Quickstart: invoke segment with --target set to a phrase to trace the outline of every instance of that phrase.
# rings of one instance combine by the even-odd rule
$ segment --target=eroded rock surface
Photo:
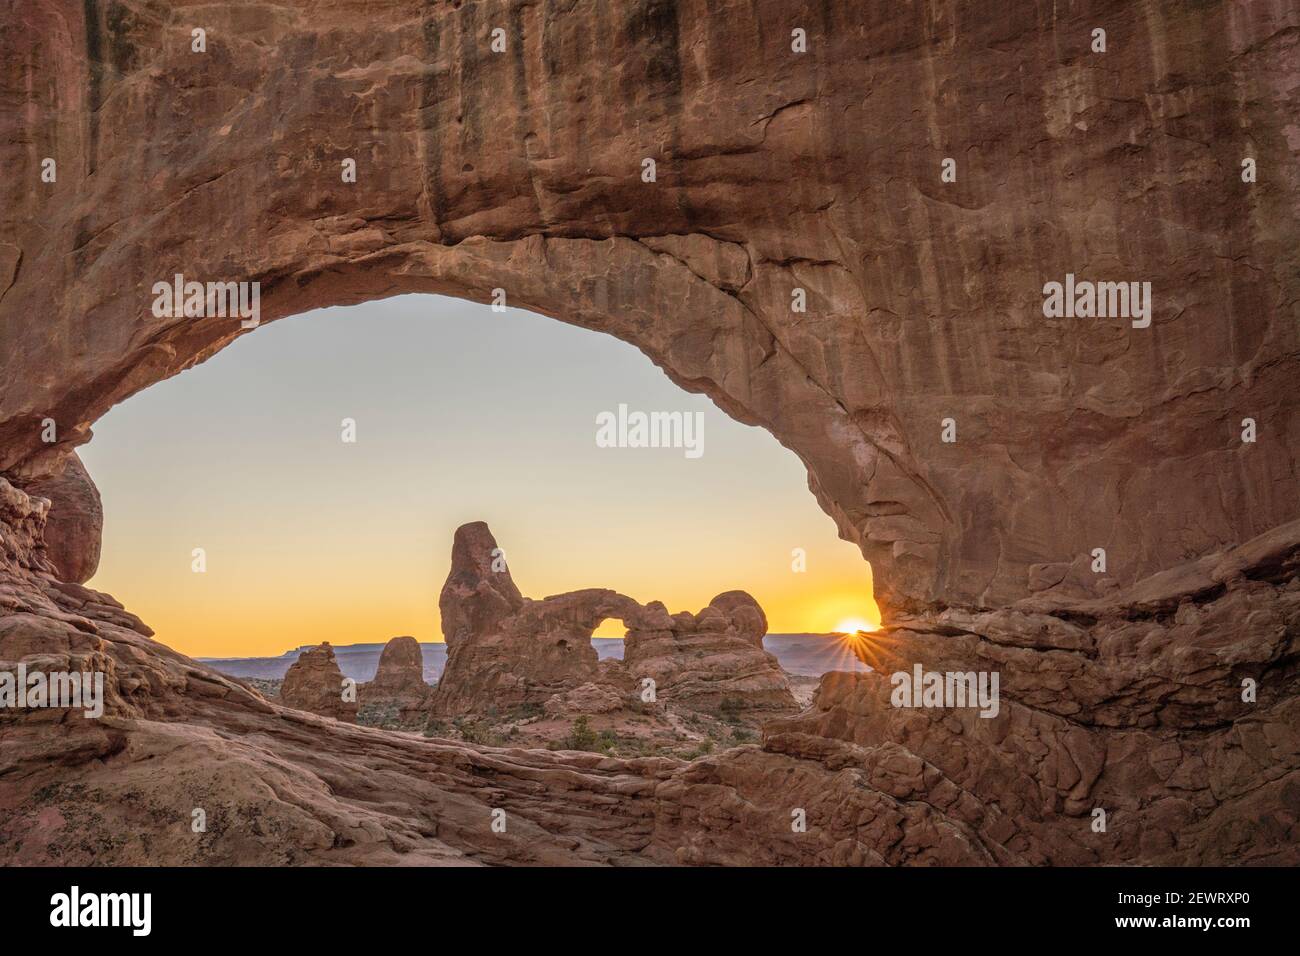
[[[876,673],[826,675],[810,712],[768,724],[764,745],[772,751],[803,753],[841,741],[874,755],[894,753],[895,794],[943,808],[959,793],[956,816],[1023,862],[1062,864],[1130,863],[1195,865],[1228,861],[1278,863],[1300,859],[1300,576],[1300,528],[1297,521],[1225,554],[1213,555],[1127,590],[1113,603],[1037,603],[981,614],[945,611],[900,623],[858,640],[858,652]],[[930,672],[996,671],[1000,674],[1002,706],[994,719],[979,717],[976,710],[891,707],[890,673],[918,665]],[[1108,815],[1105,834],[1090,829],[1098,808]]]
[[[280,699],[289,706],[345,721],[355,722],[358,708],[357,700],[344,700],[343,676],[329,641],[305,650],[286,673],[280,689]]]
[[[44,530],[44,542],[46,554],[60,580],[82,585],[94,575],[99,563],[103,522],[102,502],[98,491],[76,453],[67,456],[62,474],[34,484],[27,489],[31,494],[48,499],[50,506]]]
[[[587,589],[534,600],[522,596],[512,579],[502,551],[484,522],[460,526],[454,537],[451,568],[439,600],[448,655],[445,671],[428,703],[434,715],[453,716],[533,704],[556,708],[588,696],[604,707],[612,694],[629,705],[651,679],[657,699],[688,709],[715,710],[724,702],[740,710],[795,710],[795,702],[777,659],[761,648],[767,624],[760,606],[745,592],[733,591],[720,595],[697,615],[686,611],[672,616],[660,602],[644,605],[609,589]],[[611,617],[627,625],[623,661],[599,661],[590,640],[597,626]],[[604,688],[604,694],[574,693],[588,684]]]

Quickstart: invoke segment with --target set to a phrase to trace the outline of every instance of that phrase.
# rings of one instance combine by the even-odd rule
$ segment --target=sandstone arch
[[[534,600],[521,594],[485,521],[463,524],[454,535],[449,573],[438,600],[448,657],[444,672],[427,705],[434,715],[449,716],[538,704],[588,688],[586,696],[602,695],[613,708],[630,706],[646,680],[653,682],[660,697],[688,709],[715,709],[727,698],[739,709],[793,712],[796,704],[777,659],[762,648],[768,622],[753,597],[739,590],[722,593],[700,612],[671,614],[660,601],[643,604],[611,589],[587,588]],[[599,625],[607,619],[621,620],[627,628],[624,659],[600,661],[590,639]]]
[[[768,428],[807,463],[813,493],[876,567],[886,601],[1000,604],[1049,587],[1078,597],[1101,586],[1076,564],[1098,542],[1113,542],[1112,580],[1122,584],[1297,517],[1296,421],[1285,400],[1297,366],[1296,150],[1284,134],[1295,92],[1260,78],[1286,73],[1293,12],[1243,11],[1225,2],[1174,12],[1116,2],[1095,5],[1122,42],[1099,64],[1068,13],[1045,30],[1010,9],[933,23],[913,14],[871,19],[850,4],[805,10],[813,42],[805,61],[788,52],[788,5],[705,14],[703,4],[635,0],[585,12],[563,4],[385,5],[382,26],[360,0],[314,15],[306,4],[206,10],[209,52],[191,53],[187,13],[130,0],[91,4],[15,2],[22,29],[5,31],[4,219],[0,247],[0,470],[22,482],[46,475],[112,403],[213,353],[239,334],[228,320],[157,320],[147,310],[151,283],[174,275],[262,282],[265,319],[409,290],[480,298],[505,287],[511,303],[625,338],[690,390],[706,392],[733,416]],[[1153,280],[1159,304],[1148,335],[1111,324],[1047,325],[1036,312],[1042,281],[1084,268]],[[1204,76],[1178,107],[1134,115],[1127,105],[1180,76]],[[1272,437],[1243,453],[1229,426],[1250,412]],[[1274,173],[1247,189],[1236,174],[1245,151]],[[964,445],[938,442],[938,420],[958,408]],[[509,26],[506,54],[487,52],[486,25],[495,16]],[[938,159],[964,152],[957,184],[939,183]],[[1135,149],[1152,187],[1125,195]],[[48,416],[62,424],[57,447],[41,444],[39,423]],[[658,156],[658,182],[640,182],[640,158]],[[40,183],[42,157],[59,159],[57,183]],[[342,183],[338,164],[357,157],[359,183]],[[808,313],[790,312],[791,288],[807,290]],[[1160,61],[1147,53],[1164,36],[1178,38]],[[1175,484],[1177,512],[1154,507]],[[985,101],[1013,104],[1000,112],[970,108]],[[1249,125],[1249,140],[1220,132]]]
[[[1058,863],[1295,861],[1300,416],[1295,414],[1300,268],[1296,69],[1300,14],[1293,5],[1105,0],[1079,5],[970,4],[893,6],[644,0],[416,4],[413,0],[206,7],[207,59],[189,53],[189,11],[136,0],[9,0],[0,51],[0,658],[90,665],[108,674],[106,724],[25,713],[6,730],[0,845],[10,861],[229,863],[346,862]],[[994,660],[1011,674],[1001,723],[961,726],[884,706],[877,675],[829,682],[812,712],[768,729],[763,744],[695,762],[584,759],[409,739],[287,711],[149,639],[150,629],[110,598],[51,575],[43,540],[49,503],[23,491],[51,474],[111,404],[210,355],[240,333],[228,321],[155,319],[148,310],[150,284],[175,274],[263,282],[265,319],[414,290],[484,299],[500,286],[514,304],[622,337],[736,417],[765,426],[805,461],[817,500],[872,562],[894,629],[878,639],[902,659],[962,667]],[[1152,281],[1157,304],[1152,326],[1042,320],[1038,290],[1068,274]],[[193,841],[156,823],[216,792],[284,837]],[[1122,806],[1112,838],[1094,840],[1082,815],[1097,802]],[[805,840],[788,832],[791,799],[826,823]],[[65,807],[127,843],[45,822]],[[1086,574],[1078,561],[1100,543],[1111,551],[1107,576]],[[508,51],[494,59],[482,41],[493,18],[506,23]],[[1103,60],[1088,52],[1088,26],[1104,18],[1111,43]],[[487,807],[509,807],[511,834],[487,836]],[[796,60],[786,42],[797,17],[810,49]],[[341,184],[337,161],[358,159],[357,189]],[[1261,440],[1244,447],[1236,422],[1258,420]],[[941,444],[938,422],[956,415],[959,442]],[[40,441],[45,417],[60,423],[56,446]],[[647,154],[658,161],[654,187],[638,177]],[[1242,157],[1257,160],[1258,182],[1241,182]],[[43,159],[58,159],[58,181],[41,183]],[[792,289],[805,290],[808,312],[790,312]],[[957,182],[939,179],[946,157],[957,158]],[[1239,698],[1244,680],[1260,685],[1256,703]]]

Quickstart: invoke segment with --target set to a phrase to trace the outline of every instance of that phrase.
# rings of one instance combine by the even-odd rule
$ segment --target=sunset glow
[[[809,495],[803,465],[765,431],[736,423],[705,398],[683,392],[636,350],[611,338],[519,311],[492,314],[486,306],[432,296],[404,296],[355,307],[325,310],[269,324],[199,366],[133,397],[96,422],[94,440],[79,449],[104,498],[104,553],[92,585],[131,606],[170,646],[199,657],[276,655],[308,643],[376,643],[404,633],[426,643],[442,640],[437,606],[457,525],[488,520],[524,593],[538,597],[590,587],[609,587],[643,602],[660,600],[672,611],[698,611],[724,590],[745,589],[763,606],[771,634],[874,629],[871,567]],[[681,410],[704,415],[703,456],[691,460],[680,450],[602,448],[596,440],[596,416],[622,402],[634,408]],[[602,623],[597,637],[623,637],[621,620]],[[342,420],[356,421],[356,444],[339,440]],[[196,547],[207,554],[204,574],[191,570]]]

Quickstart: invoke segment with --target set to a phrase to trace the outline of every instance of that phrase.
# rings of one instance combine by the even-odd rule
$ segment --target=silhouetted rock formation
[[[607,707],[611,692],[629,704],[653,679],[655,698],[689,709],[716,710],[724,700],[737,709],[793,711],[797,706],[776,659],[761,648],[767,622],[757,603],[743,591],[726,592],[697,615],[686,612],[671,616],[660,602],[644,605],[609,589],[586,589],[535,600],[524,598],[514,583],[502,553],[485,522],[475,522],[458,528],[453,543],[451,568],[439,601],[448,653],[447,666],[428,704],[435,715],[451,716],[534,703],[560,709],[580,685],[598,685],[608,692],[585,695]],[[611,617],[627,625],[623,661],[599,661],[590,640],[597,626]]]
[[[332,648],[327,641],[304,651],[286,673],[280,689],[280,698],[289,706],[345,721],[355,722],[358,708],[357,700],[344,700],[343,677]]]

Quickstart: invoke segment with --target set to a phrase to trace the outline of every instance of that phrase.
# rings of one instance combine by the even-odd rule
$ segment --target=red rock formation
[[[767,724],[762,744],[690,761],[472,747],[351,725],[278,705],[149,639],[148,630],[105,597],[25,565],[39,539],[41,506],[0,480],[0,670],[20,660],[104,670],[108,702],[104,720],[67,719],[59,710],[5,715],[0,770],[0,862],[89,864],[482,863],[644,862],[737,864],[1300,863],[1296,832],[1300,786],[1300,583],[1300,521],[1234,549],[1140,583],[1113,603],[1022,607],[975,619],[943,611],[871,638],[877,665],[1000,669],[1005,678],[999,717],[891,706],[885,674],[827,675],[811,712]],[[194,807],[209,807],[209,833],[198,836],[182,825]],[[505,808],[512,821],[507,835],[490,831],[492,807]],[[1093,808],[1108,810],[1110,829],[1096,834],[1089,825]],[[1241,700],[1244,678],[1257,681],[1256,703]],[[796,809],[809,821],[804,833],[790,827]]]
[[[1270,862],[1300,859],[1300,790],[1296,755],[1300,753],[1300,701],[1294,696],[1300,639],[1300,522],[1290,523],[1225,554],[1214,555],[1145,581],[1108,602],[1064,603],[1026,602],[1020,607],[978,614],[944,611],[885,628],[856,643],[860,657],[879,672],[825,676],[812,711],[765,726],[765,749],[801,754],[839,740],[873,755],[901,746],[910,752],[906,797],[944,808],[949,794],[961,793],[984,843],[996,843],[1027,863],[1078,864],[1108,863],[1205,864],[1227,860]],[[975,710],[891,707],[890,672],[918,665],[931,672],[994,670],[1001,675],[1002,707],[994,719],[980,718]],[[1097,808],[1108,813],[1108,831],[1095,833],[1090,825]]]
[[[355,694],[351,700],[345,700],[343,676],[329,642],[325,642],[320,645],[304,650],[286,673],[280,689],[280,699],[292,707],[349,722],[355,722],[358,708]]]
[[[424,680],[423,655],[419,644],[413,636],[399,636],[388,641],[381,654],[374,679],[359,687],[359,704],[395,705],[403,715],[416,714],[422,710],[432,689]]]
[[[44,531],[44,542],[47,556],[61,580],[81,584],[93,577],[99,563],[103,520],[102,504],[98,491],[76,453],[67,457],[63,473],[57,477],[35,483],[27,489],[32,495],[49,499],[50,505]]]
[[[423,676],[424,669],[422,652],[419,644],[414,637],[401,636],[390,639],[381,653],[374,679],[362,686],[371,691],[392,696],[421,695],[428,691],[429,685],[425,683]]]
[[[380,18],[361,0],[318,7],[295,0],[256,20],[242,2],[212,13],[208,53],[191,52],[184,14],[162,16],[149,4],[18,0],[17,28],[0,35],[0,97],[0,471],[24,481],[47,474],[113,403],[208,356],[244,332],[237,319],[154,316],[152,284],[173,279],[261,281],[261,320],[403,292],[444,292],[486,301],[501,287],[512,304],[619,336],[739,419],[768,428],[807,465],[816,498],[872,563],[885,600],[995,606],[1046,588],[1093,594],[1240,542],[1299,515],[1300,416],[1289,415],[1300,361],[1296,68],[1300,13],[1294,6],[1214,1],[1157,10],[1119,0],[1034,12],[1015,4],[968,4],[935,16],[835,2],[806,17],[780,3],[617,0],[618,15],[531,5],[511,20],[507,54],[494,55],[473,4],[456,11],[393,1]],[[1152,282],[1156,312],[1145,330],[1121,320],[1045,320],[1042,286],[1067,276]],[[1097,546],[1110,551],[1106,576],[1073,570]],[[1105,55],[1090,52],[1091,29],[1104,22],[1112,42]],[[1257,419],[1261,440],[1247,447],[1238,439],[1242,417]],[[792,53],[789,29],[808,30],[809,52]],[[42,158],[57,159],[57,183],[41,183]],[[1242,157],[1257,160],[1258,182],[1242,183]],[[358,160],[358,182],[341,182],[343,159]],[[42,443],[43,419],[58,423],[58,444]],[[944,157],[958,159],[956,182],[941,179]],[[956,443],[940,440],[945,417],[956,419]],[[656,160],[656,182],[642,182],[642,159]],[[792,290],[805,290],[807,312],[792,312]]]
[[[608,12],[540,4],[512,7],[507,54],[488,54],[480,10],[392,0],[380,15],[359,0],[208,7],[209,53],[191,53],[184,15],[143,1],[17,0],[0,35],[0,511],[0,661],[94,666],[107,674],[108,715],[96,722],[42,710],[0,715],[0,860],[7,863],[602,862],[771,863],[1300,863],[1296,615],[1300,448],[1294,384],[1300,372],[1299,9],[1270,3],[1025,5],[974,3],[924,11],[830,0],[805,15],[785,3],[613,0]],[[349,725],[280,706],[170,650],[108,596],[57,579],[43,539],[50,506],[23,490],[54,474],[112,404],[209,356],[243,333],[236,319],[154,316],[150,287],[173,276],[262,283],[262,321],[400,292],[443,292],[483,301],[502,287],[513,304],[620,337],[738,419],[767,428],[805,463],[816,499],[870,561],[892,628],[861,649],[868,659],[1002,673],[999,717],[889,707],[882,676],[827,679],[812,713],[771,727],[762,744],[688,762],[466,747]],[[557,643],[621,596],[600,592],[528,612],[516,590],[478,578],[465,635],[530,614],[549,639],[547,665],[586,667],[586,650]],[[1153,283],[1153,322],[1043,318],[1041,289],[1067,276]],[[219,824],[200,837],[178,823],[209,803]],[[491,806],[511,814],[509,834],[489,832]],[[1091,831],[1090,809],[1111,809],[1107,834]],[[341,183],[338,162],[357,159],[358,183]],[[1110,34],[1105,55],[1088,49],[1095,25]],[[808,53],[790,51],[792,27],[808,30]],[[1104,575],[1087,566],[1097,547],[1109,553]],[[1239,440],[1244,417],[1257,422],[1257,442]],[[807,832],[791,831],[793,809],[807,812]],[[940,178],[944,158],[956,158],[956,182]]]
[[[767,620],[752,597],[738,590],[721,595],[699,614],[670,615],[659,601],[646,606],[609,589],[587,589],[535,600],[522,597],[486,523],[476,522],[458,528],[453,543],[451,568],[439,601],[448,653],[446,668],[428,704],[434,715],[453,716],[532,703],[560,707],[581,685],[600,685],[629,703],[645,677],[655,681],[657,698],[691,709],[714,710],[726,699],[739,709],[795,710],[796,704],[776,659],[761,648]],[[596,628],[607,618],[621,619],[628,627],[624,661],[599,661],[590,640]],[[603,707],[609,693],[599,695]]]
[[[730,591],[718,596],[698,614],[681,613],[669,616],[663,605],[655,601],[634,617],[625,639],[624,669],[638,687],[646,677],[655,680],[657,698],[697,710],[715,711],[723,707],[755,711],[789,711],[798,709],[787,680],[775,657],[764,650],[762,640],[767,631],[766,618],[756,601],[743,591]]]

